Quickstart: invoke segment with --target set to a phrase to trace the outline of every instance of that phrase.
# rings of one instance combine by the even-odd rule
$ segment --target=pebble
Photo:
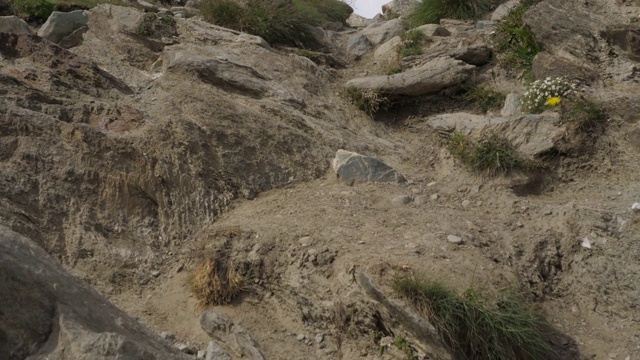
[[[400,196],[395,197],[390,201],[395,205],[406,205],[413,201],[413,199],[411,196],[407,195],[402,195]]]
[[[421,195],[414,197],[414,203],[417,205],[423,205],[427,203],[427,197],[422,195]]]
[[[449,235],[448,234],[447,239],[450,243],[456,244],[460,244],[463,242],[461,237],[454,235]]]
[[[316,335],[315,339],[316,343],[320,344],[321,343],[324,341],[324,334],[320,333]]]
[[[176,348],[181,352],[186,354],[190,354],[191,355],[195,353],[193,349],[188,345],[184,343],[178,343],[177,345],[176,343]]]
[[[462,207],[465,208],[466,208],[472,203],[468,200],[464,200],[462,203]]]
[[[431,187],[437,184],[437,182],[433,181],[435,182],[431,182],[427,184],[427,187]]]
[[[524,227],[524,226],[521,222],[517,222],[516,225],[516,226],[520,228]]]
[[[552,213],[552,210],[548,209],[549,210],[545,210],[543,214],[544,215],[549,216],[547,215],[552,215],[553,211]]]
[[[175,334],[174,334],[171,332],[163,331],[165,332],[161,332],[160,335],[163,339],[168,340],[175,340]]]
[[[154,277],[158,277],[161,273],[160,271],[154,270],[156,271],[152,271],[151,274]]]
[[[308,337],[304,334],[298,334],[296,338],[297,340],[302,342],[303,341]]]
[[[437,200],[439,197],[440,196],[436,193],[430,196],[431,200]]]
[[[640,203],[636,202],[637,203],[634,203],[631,207],[632,210],[636,213],[640,213]]]
[[[205,359],[206,355],[206,351],[204,350],[199,350],[197,353],[196,358],[199,359]]]

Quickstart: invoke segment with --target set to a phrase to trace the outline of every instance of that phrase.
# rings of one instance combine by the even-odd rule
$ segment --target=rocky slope
[[[33,302],[18,305],[28,315],[15,319],[0,311],[0,357],[18,360],[28,355],[72,359],[105,356],[91,351],[104,340],[125,358],[180,358],[166,343],[55,265],[34,243],[125,311],[158,333],[172,331],[191,357],[209,344],[209,358],[329,359],[379,358],[379,347],[388,349],[381,358],[403,358],[401,350],[373,341],[370,334],[406,335],[422,358],[448,357],[437,342],[400,316],[394,302],[377,298],[363,279],[369,279],[391,298],[388,282],[392,275],[411,271],[444,280],[460,291],[473,284],[495,291],[508,287],[524,288],[555,328],[551,341],[563,358],[633,359],[640,356],[636,307],[639,298],[637,215],[629,208],[638,198],[636,165],[640,149],[637,24],[638,4],[599,0],[590,2],[545,0],[528,11],[525,19],[545,49],[534,61],[535,76],[571,75],[581,80],[586,94],[607,104],[608,120],[606,131],[578,136],[559,124],[556,115],[471,115],[468,104],[452,101],[448,89],[468,80],[497,74],[497,85],[507,92],[522,93],[522,84],[492,62],[492,22],[468,23],[448,20],[419,29],[432,37],[423,54],[402,60],[403,73],[387,76],[403,29],[400,20],[380,21],[358,28],[316,31],[333,60],[318,64],[294,50],[272,48],[260,38],[208,24],[182,10],[166,33],[145,35],[139,31],[146,14],[133,8],[102,5],[82,14],[83,20],[53,37],[13,19],[0,19],[0,218],[2,255],[0,276],[4,277],[1,302],[15,305],[27,282],[44,284]],[[539,186],[516,179],[490,179],[470,173],[443,148],[437,132],[454,125],[468,133],[501,132],[529,156],[554,153],[553,174]],[[188,288],[189,274],[201,261],[214,254],[257,269],[250,290],[235,303],[213,309],[222,315],[202,316]],[[401,173],[399,183],[364,183],[336,178],[330,163],[339,148],[379,157]],[[342,97],[344,85],[420,97],[414,105],[379,117],[397,119],[392,125],[374,121]],[[351,164],[351,170],[386,168],[367,160]],[[346,69],[332,68],[343,60],[349,62]]]

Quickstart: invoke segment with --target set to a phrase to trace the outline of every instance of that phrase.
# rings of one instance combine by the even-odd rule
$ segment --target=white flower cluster
[[[546,79],[533,82],[530,86],[528,91],[524,93],[521,108],[524,112],[531,113],[537,113],[543,110],[547,100],[554,97],[565,98],[571,98],[575,96],[576,90],[576,85],[564,77],[559,77],[555,78],[547,77]]]

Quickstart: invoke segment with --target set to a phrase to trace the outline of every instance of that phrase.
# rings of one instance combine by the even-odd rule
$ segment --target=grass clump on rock
[[[493,9],[498,2],[495,0],[424,0],[417,4],[409,15],[409,21],[414,27],[426,24],[437,24],[442,18],[464,20],[478,19]]]
[[[513,173],[529,173],[537,169],[541,166],[538,162],[531,159],[527,159],[518,152],[509,140],[496,134],[486,135],[476,142],[471,141],[464,134],[457,132],[452,133],[447,141],[447,147],[451,154],[473,170],[490,176],[509,175]]]
[[[213,258],[203,262],[192,274],[189,283],[191,291],[196,298],[200,307],[205,308],[209,306],[224,305],[230,303],[237,295],[246,290],[248,286],[247,277],[236,268],[219,260]]]
[[[465,95],[466,99],[476,104],[476,108],[482,113],[484,114],[491,110],[499,110],[504,104],[506,95],[490,87],[482,85],[472,85],[467,91]]]
[[[136,30],[136,33],[141,36],[152,38],[160,38],[173,36],[177,36],[176,27],[176,22],[174,18],[167,14],[146,13],[144,16],[142,21]]]
[[[345,89],[345,92],[350,102],[356,106],[360,110],[366,112],[370,116],[374,115],[390,102],[388,98],[374,90],[361,90],[352,86]]]
[[[354,10],[346,4],[338,0],[275,0],[271,1],[249,0],[243,6],[232,0],[208,0],[201,7],[202,14],[205,20],[214,24],[259,36],[271,44],[307,47],[316,45],[316,41],[312,32],[312,26],[317,26],[326,21],[337,21],[344,22]]]
[[[459,295],[448,289],[442,283],[425,281],[407,276],[394,278],[393,289],[409,301],[435,326],[443,341],[456,359],[473,360],[549,360],[558,358],[545,338],[547,323],[542,317],[516,297],[511,295],[501,295],[496,303],[488,302],[478,290],[470,289]]]
[[[498,23],[496,33],[497,50],[500,54],[498,58],[499,62],[506,68],[513,68],[525,70],[525,75],[530,72],[534,57],[543,50],[534,37],[532,32],[524,22],[522,18],[525,13],[538,0],[524,0],[519,6],[514,9]]]
[[[403,32],[400,36],[402,42],[398,49],[398,53],[401,58],[412,56],[421,55],[423,51],[423,47],[426,43],[430,41],[429,37],[423,32],[416,29],[405,32]]]

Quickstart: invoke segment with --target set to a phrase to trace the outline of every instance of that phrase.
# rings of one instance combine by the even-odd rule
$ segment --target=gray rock
[[[378,159],[343,150],[338,150],[332,164],[335,171],[340,180],[349,184],[364,182],[392,182],[403,183],[407,180],[401,174]]]
[[[432,60],[423,65],[398,74],[387,76],[376,76],[354,79],[347,82],[344,87],[354,87],[364,91],[377,91],[384,94],[409,95],[414,96],[429,94],[438,92],[443,89],[460,84],[470,78],[476,66],[465,64],[464,62],[443,56]]]
[[[438,200],[439,196],[436,192],[434,195],[433,193],[430,197],[431,200]]]
[[[453,113],[433,116],[427,120],[427,124],[434,129],[448,128],[455,127],[459,131],[474,138],[479,138],[488,134],[494,133],[504,137],[511,141],[518,151],[523,154],[532,157],[554,149],[562,149],[564,135],[567,129],[559,123],[559,113],[530,114],[512,117],[495,117],[462,113]]]
[[[308,337],[304,334],[299,334],[296,336],[296,340],[301,342],[306,340],[307,338]]]
[[[245,33],[242,33],[236,38],[236,42],[247,44],[250,44],[259,46],[269,50],[271,49],[271,47],[266,40],[265,40],[261,37]]]
[[[348,38],[346,48],[346,55],[357,58],[362,56],[374,47],[369,40],[365,35],[359,34],[358,35],[354,35]]]
[[[183,6],[185,7],[172,7],[171,6],[170,11],[175,14],[176,17],[181,17],[186,19],[198,16],[202,13],[201,12],[200,10],[195,8],[189,7]]]
[[[31,34],[32,31],[28,24],[23,20],[16,16],[0,16],[0,32],[12,33],[21,34]]]
[[[609,42],[618,47],[619,51],[618,52],[623,55],[636,62],[640,61],[640,25],[634,24],[627,24],[623,25],[608,26],[602,34]]]
[[[68,49],[78,46],[82,44],[84,39],[83,35],[89,30],[88,26],[82,26],[71,33],[59,41],[58,44],[61,47]]]
[[[428,201],[426,196],[422,195],[419,195],[414,198],[414,203],[419,206],[426,204]]]
[[[186,354],[193,355],[195,352],[193,348],[187,344],[185,343],[179,343],[174,346],[179,350],[179,351]]]
[[[498,21],[505,17],[506,16],[514,9],[520,4],[520,0],[511,0],[498,6],[494,11],[491,17],[492,22],[493,21]]]
[[[545,51],[543,51],[536,55],[532,64],[532,70],[536,78],[543,79],[547,77],[552,77],[552,78],[564,76],[573,79],[578,79],[588,83],[592,82],[598,78],[598,72],[586,64],[581,64],[571,57],[566,57],[559,55],[555,55]]]
[[[0,322],[2,326],[2,339],[0,350],[0,359],[69,359],[80,360],[141,359],[165,360],[186,358],[157,335],[110,303],[102,296],[83,281],[69,274],[52,258],[32,241],[17,234],[4,226],[0,226],[0,282],[6,291],[0,291]]]
[[[197,359],[205,359],[207,354],[207,351],[205,350],[198,350],[196,356]]]
[[[399,36],[406,29],[406,25],[404,21],[400,19],[394,19],[387,21],[383,22],[379,22],[371,24],[361,31],[361,34],[367,37],[370,42],[374,47],[384,43],[385,42],[396,36]]]
[[[232,360],[231,356],[224,351],[215,341],[210,341],[207,348],[206,355],[206,360]]]
[[[352,27],[356,28],[360,28],[365,27],[371,24],[373,21],[372,19],[368,19],[359,15],[355,13],[352,13],[348,19],[346,21],[347,24]]]
[[[389,62],[393,61],[398,58],[398,50],[403,41],[401,39],[398,35],[378,47],[374,53],[374,60],[384,62]]]
[[[174,340],[176,339],[175,334],[171,332],[167,332],[165,331],[160,333],[160,337],[166,340]]]
[[[55,43],[59,43],[62,39],[71,34],[76,30],[88,24],[88,17],[86,11],[82,10],[78,10],[70,12],[62,12],[54,11],[49,17],[43,26],[38,31],[38,35]]]
[[[412,11],[413,7],[422,0],[393,0],[383,5],[382,6],[382,12],[383,16],[387,19],[391,19],[399,17],[405,17]]]
[[[522,112],[519,110],[521,103],[522,96],[517,93],[509,93],[506,97],[501,113],[502,116],[505,117],[517,115],[522,115]]]
[[[497,22],[496,21],[488,20],[481,20],[476,23],[476,29],[481,30],[489,28],[495,26],[495,25]]]
[[[226,316],[211,310],[205,310],[200,317],[200,323],[202,328],[213,340],[226,345],[232,349],[237,353],[247,357],[253,360],[264,360],[264,356],[260,350],[259,346],[247,331],[242,326],[235,324]],[[213,353],[215,349],[208,349],[208,356]]]
[[[462,244],[463,241],[461,237],[454,235],[448,235],[447,237],[447,241],[453,244]]]
[[[477,44],[469,46],[460,46],[455,49],[453,49],[447,54],[457,60],[461,60],[467,64],[478,66],[481,66],[489,63],[492,57],[492,51],[488,45],[482,44]]]
[[[422,32],[426,35],[430,37],[446,37],[451,36],[451,32],[444,27],[440,25],[436,24],[425,24],[414,29]]]
[[[317,334],[315,338],[315,342],[318,344],[321,344],[324,340],[324,334],[320,333],[318,334]]]
[[[397,196],[392,199],[391,202],[392,204],[397,205],[406,205],[412,202],[413,200],[412,196],[408,195],[400,195],[402,196]]]

